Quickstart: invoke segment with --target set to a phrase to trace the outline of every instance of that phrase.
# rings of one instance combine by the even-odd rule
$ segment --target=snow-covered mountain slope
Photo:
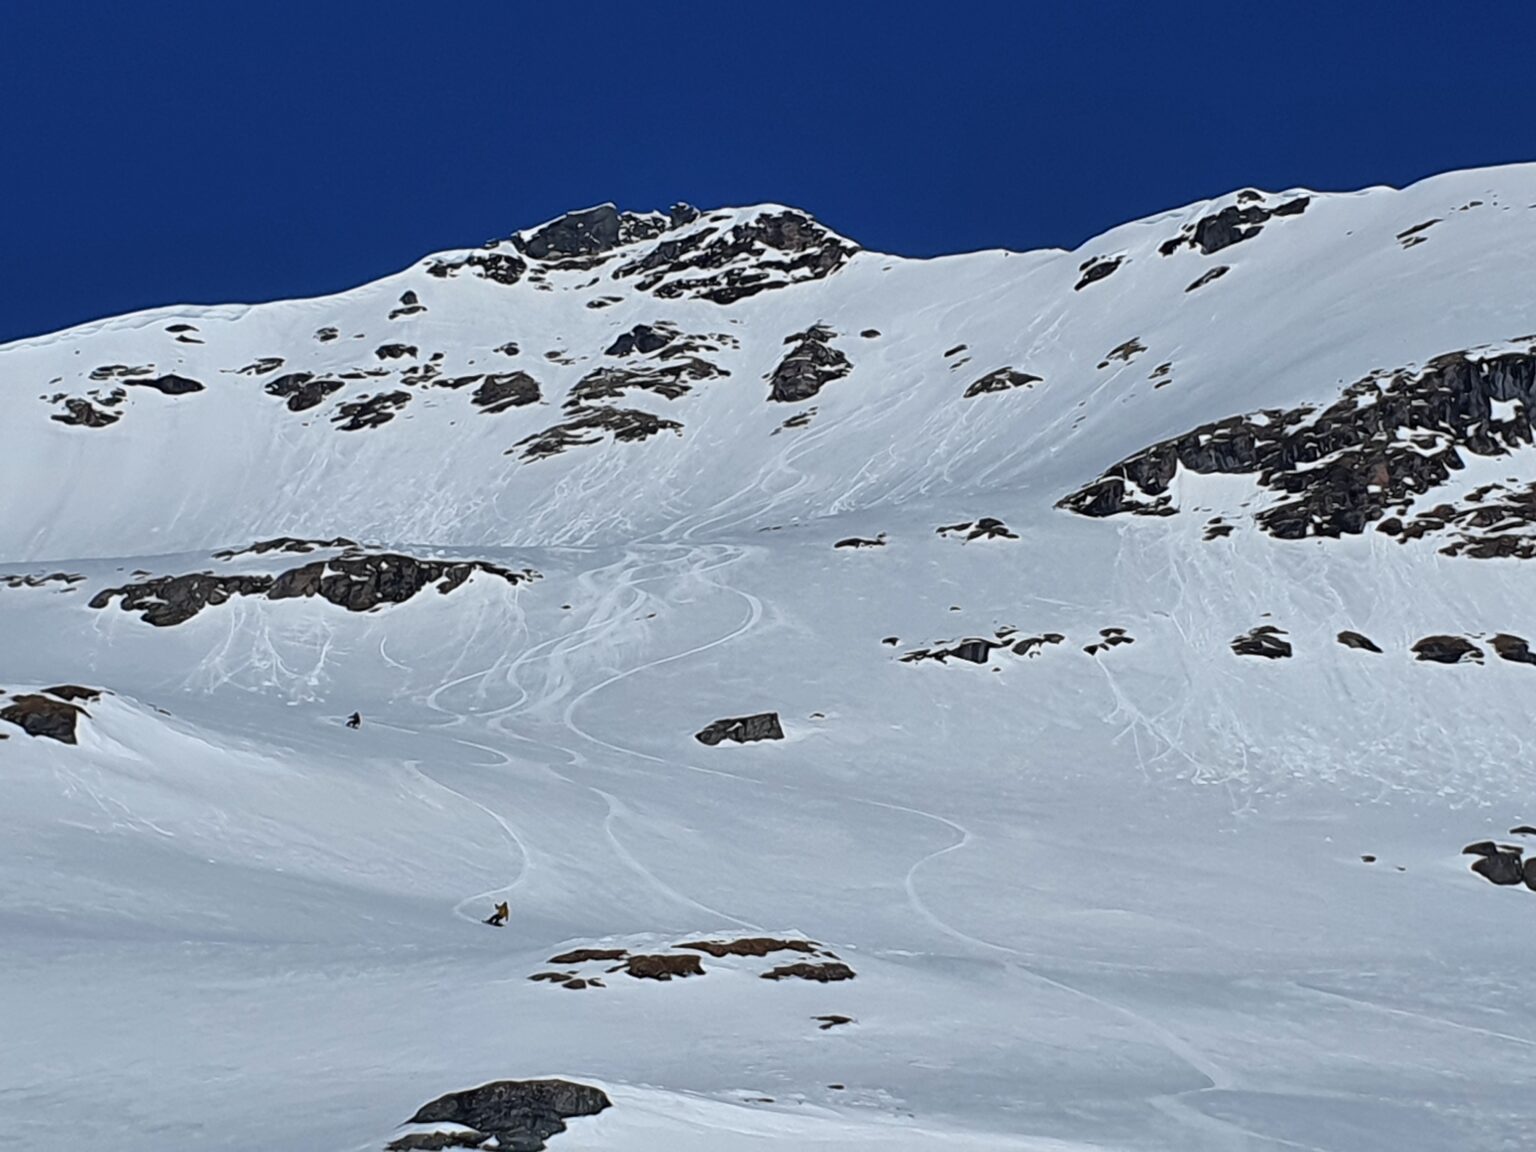
[[[160,308],[0,349],[0,1131],[28,1146],[371,1149],[452,1123],[396,1127],[430,1100],[490,1081],[561,1077],[602,1090],[611,1105],[548,1137],[550,1147],[1345,1150],[1522,1149],[1536,1121],[1525,1073],[1536,1030],[1520,958],[1536,946],[1536,902],[1509,837],[1536,818],[1536,773],[1529,765],[1536,495],[1536,165],[1445,175],[1402,191],[1237,193],[1115,229],[1072,252],[982,253],[919,261],[872,253],[789,207],[639,215],[595,208],[333,297],[263,305]],[[480,923],[505,900],[507,928]]]

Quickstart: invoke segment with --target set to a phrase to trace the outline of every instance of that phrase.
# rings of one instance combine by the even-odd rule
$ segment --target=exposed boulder
[[[1464,637],[1445,635],[1432,635],[1417,641],[1411,648],[1419,661],[1455,664],[1466,662],[1483,662],[1483,652]]]
[[[1526,664],[1536,664],[1536,655],[1530,651],[1528,642],[1524,638],[1500,632],[1491,638],[1490,643],[1499,657],[1507,661]]]
[[[1344,646],[1359,650],[1380,654],[1383,650],[1367,637],[1358,632],[1347,630],[1337,633],[1337,641]]]
[[[707,746],[715,746],[727,740],[740,744],[764,740],[784,740],[784,734],[777,712],[767,712],[743,717],[721,719],[710,724],[696,734],[696,739]]]
[[[0,720],[19,726],[30,736],[52,739],[70,745],[77,744],[76,725],[79,717],[89,715],[84,709],[73,703],[46,695],[24,694],[12,698],[11,702],[0,710]]]
[[[837,961],[818,962],[800,962],[776,967],[768,972],[762,974],[761,978],[778,981],[787,978],[797,978],[821,983],[838,982],[855,978],[856,974],[847,964]]]
[[[622,966],[629,976],[639,979],[651,979],[664,982],[677,978],[704,975],[704,970],[698,956],[686,954],[682,955],[656,954],[630,956]]]
[[[1120,268],[1127,261],[1125,256],[1096,256],[1080,265],[1081,278],[1074,286],[1074,291],[1079,291],[1089,285],[1105,278]]]
[[[545,1140],[566,1130],[565,1120],[598,1114],[612,1105],[605,1093],[595,1087],[558,1079],[492,1082],[470,1090],[447,1094],[421,1107],[408,1122],[413,1124],[452,1123],[495,1138],[503,1152],[538,1152],[545,1147]]]
[[[183,395],[203,391],[205,386],[198,381],[175,374],[169,374],[152,378],[130,378],[123,381],[124,385],[151,388],[166,395]]]
[[[622,358],[637,354],[650,354],[665,348],[677,335],[677,328],[662,321],[656,325],[638,324],[618,337],[605,351],[605,355]]]
[[[400,343],[387,343],[378,347],[374,352],[379,360],[390,360],[406,358],[415,358],[419,355],[417,346]]]
[[[856,550],[865,548],[882,547],[886,545],[886,533],[881,533],[874,538],[850,537],[839,540],[834,544],[834,548],[839,549],[851,548]]]
[[[471,402],[487,414],[497,414],[512,408],[536,403],[542,398],[539,383],[526,372],[517,371],[512,373],[486,375],[472,395]]]
[[[285,399],[289,410],[297,412],[318,406],[330,395],[344,387],[344,382],[340,380],[320,378],[309,372],[288,373],[270,381],[263,387],[266,394]]]
[[[627,949],[576,949],[550,958],[549,963],[562,965],[581,964],[596,961],[606,961],[625,960],[628,955]]]
[[[1523,852],[1518,846],[1510,847],[1499,846],[1491,853],[1478,855],[1471,865],[1472,870],[1497,885],[1508,886],[1522,884],[1526,878],[1522,858]]]
[[[1274,625],[1263,625],[1254,628],[1247,633],[1236,637],[1231,643],[1232,651],[1239,655],[1255,656],[1269,659],[1288,658],[1292,656],[1292,644],[1281,638],[1286,634]]]

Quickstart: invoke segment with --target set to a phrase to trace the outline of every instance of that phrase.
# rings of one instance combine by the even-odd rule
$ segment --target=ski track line
[[[1412,1019],[1425,1023],[1489,1038],[1501,1040],[1529,1047],[1536,1047],[1536,1041],[1527,1038],[1470,1025],[1407,1009],[1395,1008],[1379,1004],[1353,996],[1323,989],[1307,984],[1290,981],[1292,987],[1315,996],[1340,1001],[1378,1013]]]
[[[589,786],[591,790],[603,798],[609,807],[603,825],[604,833],[616,855],[634,872],[646,880],[653,888],[672,901],[752,931],[763,932],[763,928],[759,925],[722,912],[684,894],[664,882],[641,863],[619,840],[613,830],[613,822],[617,816],[628,813],[628,809],[611,794],[594,786]]]
[[[510,894],[522,885],[534,867],[532,856],[522,838],[508,821],[490,808],[442,782],[423,770],[419,760],[406,760],[406,767],[422,780],[476,808],[492,819],[517,849],[521,857],[521,862],[517,873],[508,883],[464,898],[453,907],[453,914],[470,923],[481,923],[481,918],[465,911],[470,905],[484,901],[495,895]],[[504,764],[509,765],[513,762],[511,758],[491,747],[457,739],[461,744],[486,751],[502,758]]]

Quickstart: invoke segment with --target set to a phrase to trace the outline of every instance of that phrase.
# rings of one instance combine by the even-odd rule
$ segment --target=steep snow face
[[[642,215],[592,208],[479,250],[438,254],[395,276],[334,297],[248,307],[166,308],[0,348],[0,555],[14,561],[201,548],[277,533],[465,544],[596,544],[768,523],[886,505],[926,494],[1014,490],[1048,505],[1139,450],[1222,417],[1336,402],[1345,386],[1374,374],[1416,371],[1434,357],[1474,349],[1527,351],[1536,167],[1440,176],[1401,192],[1238,194],[1120,227],[1070,252],[987,252],[920,262],[863,251],[798,211],[781,207]]]
[[[1533,741],[1536,337],[1536,165],[1348,194],[1240,192],[1116,229],[1072,252],[986,252],[921,262],[867,252],[791,207],[636,214],[601,205],[325,300],[146,312],[0,348],[0,1134],[28,1145],[349,1150],[470,1138],[425,1103],[494,1081],[563,1078],[585,1086],[550,1148],[1108,1150],[1383,1152],[1523,1148],[1536,1121],[1527,1074],[1536,1016],[1521,958],[1536,951]]]

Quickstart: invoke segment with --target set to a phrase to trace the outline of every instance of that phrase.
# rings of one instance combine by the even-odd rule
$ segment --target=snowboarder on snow
[[[504,901],[495,905],[493,915],[486,919],[485,923],[492,926],[504,926],[509,916],[509,908],[507,903]]]
[[[360,728],[361,720],[361,715],[357,712],[353,712],[346,722],[346,727],[350,729],[356,729]]]

